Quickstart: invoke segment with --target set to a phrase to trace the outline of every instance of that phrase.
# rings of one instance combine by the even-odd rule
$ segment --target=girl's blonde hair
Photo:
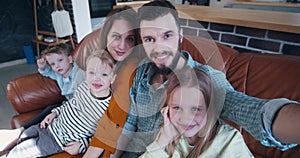
[[[208,148],[216,134],[218,125],[217,120],[219,117],[222,106],[218,105],[214,106],[215,102],[211,99],[214,99],[213,94],[214,88],[215,89],[209,76],[204,70],[198,67],[192,68],[186,65],[181,71],[174,72],[170,75],[166,89],[166,95],[165,106],[167,106],[167,103],[170,98],[172,93],[176,88],[185,86],[186,87],[194,87],[200,90],[203,94],[204,98],[207,108],[207,121],[203,128],[198,132],[199,140],[194,147],[189,153],[186,157],[191,158],[199,157],[202,152]],[[166,151],[171,158],[176,148],[178,150],[183,158],[183,152],[178,148],[180,136],[178,136],[166,146]]]

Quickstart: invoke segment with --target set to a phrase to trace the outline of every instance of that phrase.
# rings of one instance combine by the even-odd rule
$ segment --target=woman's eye
[[[165,34],[164,37],[166,39],[170,39],[168,38],[172,37],[172,34]]]
[[[126,41],[129,43],[131,43],[135,41],[134,37],[128,37],[130,38],[126,38]]]
[[[113,39],[118,40],[120,39],[120,36],[118,35],[113,35],[113,37],[112,35]]]

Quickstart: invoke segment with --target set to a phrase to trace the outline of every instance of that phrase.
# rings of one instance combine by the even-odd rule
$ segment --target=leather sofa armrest
[[[11,81],[7,84],[7,89],[6,91],[8,99],[13,106],[16,111],[21,114],[22,113],[30,112],[31,111],[41,109],[49,105],[55,104],[61,102],[66,99],[61,94],[61,92],[56,82],[56,81],[53,80],[49,78],[43,76],[38,73],[34,73],[34,74],[25,75],[17,78]]]
[[[15,129],[20,127],[24,124],[29,121],[42,112],[42,110],[35,110],[30,112],[14,115],[12,118],[10,124],[12,129]]]

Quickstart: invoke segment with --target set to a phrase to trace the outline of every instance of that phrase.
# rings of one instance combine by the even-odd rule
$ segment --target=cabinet
[[[38,0],[33,0],[34,15],[35,33],[35,39],[31,40],[36,44],[37,55],[39,59],[40,57],[40,45],[51,46],[60,43],[65,43],[70,42],[72,46],[74,50],[75,49],[75,45],[73,40],[72,35],[67,36],[63,38],[58,38],[54,32],[50,32],[41,30],[39,30],[38,25],[37,10],[37,6],[36,1]],[[51,42],[46,42],[44,39],[48,37],[49,39],[49,37],[55,39]],[[42,38],[39,38],[39,36],[42,36]]]

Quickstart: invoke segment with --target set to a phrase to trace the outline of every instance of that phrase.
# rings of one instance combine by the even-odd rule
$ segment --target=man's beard
[[[161,65],[161,67],[158,67],[154,62],[153,64],[153,68],[156,73],[160,74],[165,76],[170,74],[176,67],[178,63],[180,57],[180,53],[179,52],[175,52],[177,53],[174,53],[174,58],[170,66],[169,67],[165,65]],[[169,51],[166,51],[163,53],[167,54],[172,55],[173,53]]]

